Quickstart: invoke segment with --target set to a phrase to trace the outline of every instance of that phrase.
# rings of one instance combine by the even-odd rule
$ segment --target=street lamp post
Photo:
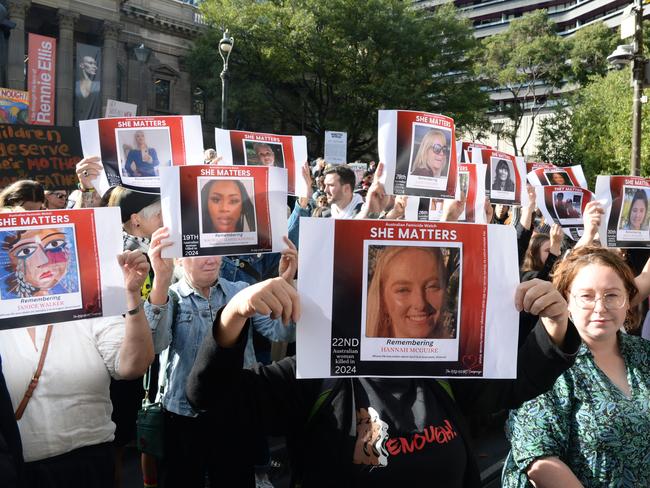
[[[223,38],[219,41],[219,52],[223,62],[223,69],[220,75],[222,82],[221,118],[221,128],[226,130],[227,122],[227,95],[229,74],[228,67],[228,60],[234,44],[234,38],[228,34],[228,30],[226,29],[223,34]]]
[[[145,74],[145,66],[151,54],[151,49],[147,47],[142,43],[133,49],[134,54],[139,63],[141,68],[140,85],[140,115],[147,115],[148,108],[147,104],[148,98],[148,93],[145,93],[145,89],[144,86],[146,77]]]
[[[642,28],[643,16],[643,0],[634,0],[634,4],[629,7],[634,14],[634,35],[632,44],[619,45],[614,52],[607,57],[608,62],[618,69],[622,69],[628,63],[632,62],[633,108],[631,164],[630,174],[634,176],[639,176],[640,172],[642,103],[644,102],[643,89],[645,74],[645,69],[647,61],[643,55],[643,32]]]
[[[496,150],[500,150],[499,146],[500,136],[501,133],[503,128],[504,123],[502,122],[493,122],[492,125],[492,130],[496,135],[497,140],[496,141]]]
[[[646,61],[643,56],[643,0],[635,0],[635,6],[636,10],[635,15],[635,33],[634,38],[635,50],[632,69],[633,71],[633,116],[632,139],[631,170],[631,175],[636,176],[640,176],[641,146],[641,117],[644,75]]]

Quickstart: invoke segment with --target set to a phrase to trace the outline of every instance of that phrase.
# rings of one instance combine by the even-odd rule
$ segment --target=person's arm
[[[601,219],[604,214],[604,210],[599,201],[590,201],[585,207],[583,218],[584,227],[583,234],[573,248],[578,248],[584,246],[592,246],[598,232],[599,227],[601,223]]]
[[[145,312],[153,338],[155,352],[160,353],[170,345],[172,337],[172,326],[174,311],[169,289],[174,269],[173,259],[162,258],[161,253],[163,249],[172,245],[169,236],[168,228],[163,227],[156,230],[152,235],[151,244],[148,254],[154,274],[151,291],[148,298],[144,304]]]
[[[528,197],[528,204],[524,207],[522,207],[519,222],[523,228],[528,231],[532,232],[532,222],[533,216],[536,206],[536,193],[535,189],[531,184],[527,183],[526,186]]]
[[[119,360],[117,372],[122,379],[133,379],[143,375],[155,357],[151,333],[143,308],[140,292],[149,271],[149,265],[145,255],[139,251],[126,251],[118,256],[118,262],[124,276],[124,283],[127,295],[127,313],[125,317],[125,332],[123,341],[119,349]]]
[[[491,412],[506,408],[515,408],[524,402],[550,389],[558,377],[573,364],[581,342],[580,338],[574,326],[568,322],[568,304],[551,283],[535,279],[519,284],[514,301],[518,310],[525,312],[524,316],[537,316],[541,319],[526,339],[517,356],[517,372],[515,380],[496,380],[454,381],[453,386],[459,404],[467,412]]]
[[[260,302],[252,295],[261,295],[263,290],[269,292],[278,284],[288,286],[281,277],[247,288],[238,293],[227,305],[218,312],[213,325],[212,334],[208,334],[200,348],[186,385],[187,398],[194,409],[208,409],[220,416],[224,409],[237,412],[240,418],[248,419],[242,429],[270,435],[285,435],[295,429],[296,425],[303,425],[318,393],[319,382],[315,380],[297,380],[295,358],[290,357],[266,366],[257,365],[252,369],[243,369],[244,351],[248,337],[247,325],[243,327],[224,316],[228,308],[249,314],[250,307]],[[231,333],[226,347],[224,329],[229,327]]]
[[[390,200],[390,195],[387,196],[384,185],[379,180],[383,173],[384,167],[383,163],[380,162],[373,177],[373,182],[369,188],[366,196],[366,200],[358,214],[354,217],[356,219],[377,218],[381,212],[385,209]]]
[[[405,215],[405,212],[408,200],[408,197],[404,195],[400,195],[395,197],[395,202],[392,209],[386,213],[387,214],[383,217],[387,220],[397,220],[404,219]]]
[[[649,258],[640,274],[635,278],[635,283],[637,287],[638,291],[637,295],[630,301],[630,306],[635,306],[647,298],[650,294],[650,258]]]
[[[537,459],[531,463],[527,471],[529,479],[535,488],[554,488],[558,487],[567,488],[583,488],[583,484],[578,479],[568,466],[556,456],[548,457]]]
[[[533,233],[531,228],[527,228],[520,222],[515,223],[515,228],[517,235],[518,259],[518,263],[520,267],[522,266],[525,258],[526,252],[530,243],[531,238]]]

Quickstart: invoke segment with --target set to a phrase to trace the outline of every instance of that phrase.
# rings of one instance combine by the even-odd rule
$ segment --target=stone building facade
[[[201,88],[194,85],[184,65],[184,59],[191,49],[193,40],[206,27],[194,3],[171,0],[4,0],[10,19],[15,24],[8,41],[7,84],[9,88],[26,90],[27,32],[57,38],[56,87],[56,124],[66,126],[75,125],[75,76],[80,60],[76,59],[76,44],[80,43],[101,48],[101,74],[101,82],[102,116],[107,98],[137,104],[139,115],[198,114],[204,118],[204,130],[210,141],[213,137],[208,126],[215,111],[207,106],[207,101]],[[138,60],[135,49],[143,44],[146,61]]]

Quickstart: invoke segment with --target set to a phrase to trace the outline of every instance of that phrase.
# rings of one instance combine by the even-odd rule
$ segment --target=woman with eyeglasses
[[[552,283],[567,300],[570,316],[583,342],[574,365],[559,377],[552,390],[526,403],[512,414],[508,426],[512,449],[504,470],[503,486],[507,488],[528,486],[543,487],[569,487],[650,486],[650,467],[648,451],[650,440],[650,341],[624,333],[623,327],[635,323],[636,309],[630,304],[638,293],[632,271],[618,254],[599,247],[586,246],[576,249],[557,266]]]
[[[411,174],[417,176],[436,177],[447,176],[450,153],[446,138],[445,133],[437,129],[431,129],[423,137],[412,165],[412,169]]]
[[[60,189],[56,190],[45,190],[45,208],[50,209],[63,209],[66,207],[68,192],[64,189]]]

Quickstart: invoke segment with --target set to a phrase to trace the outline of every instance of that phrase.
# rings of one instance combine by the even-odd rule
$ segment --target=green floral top
[[[631,390],[631,397],[627,398],[596,365],[588,348],[582,344],[574,365],[558,378],[552,390],[525,403],[517,410],[512,412],[506,430],[513,447],[504,468],[503,487],[507,488],[532,486],[527,480],[525,472],[531,462],[540,457],[556,456],[566,463],[585,487],[650,487],[650,342],[638,337],[619,333],[619,346],[627,368],[627,377]]]

